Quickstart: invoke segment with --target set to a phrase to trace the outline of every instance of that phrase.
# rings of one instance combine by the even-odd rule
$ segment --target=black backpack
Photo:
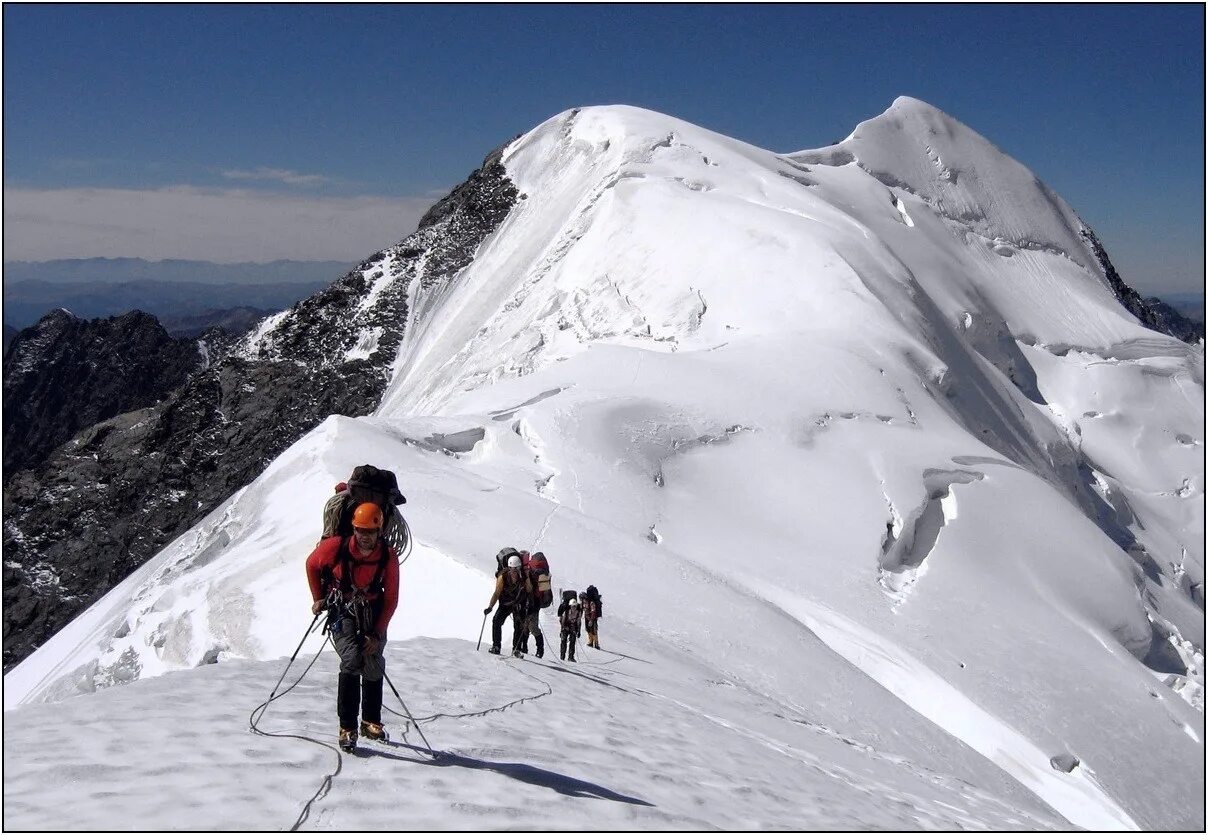
[[[375,501],[381,505],[385,505],[387,501],[393,505],[405,504],[406,500],[399,488],[396,476],[392,471],[378,468],[372,465],[367,464],[355,467],[347,484],[351,495],[358,501]],[[379,494],[369,497],[369,493]]]
[[[507,561],[510,556],[521,556],[520,552],[511,547],[505,547],[498,552],[496,556],[497,564],[497,569],[495,575],[497,577],[507,569]]]
[[[594,585],[589,585],[584,593],[587,599],[595,603],[597,615],[602,617],[602,600],[597,589]]]
[[[372,502],[381,508],[384,517],[383,538],[400,553],[407,547],[409,535],[407,526],[397,506],[406,502],[398,487],[394,472],[369,465],[355,466],[350,482],[337,485],[336,492],[324,505],[322,513],[322,538],[333,536],[347,537],[353,534],[351,520],[356,507],[363,502]]]

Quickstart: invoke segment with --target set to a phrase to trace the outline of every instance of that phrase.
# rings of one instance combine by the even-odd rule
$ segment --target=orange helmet
[[[381,510],[375,503],[365,502],[355,508],[352,518],[352,524],[353,528],[379,530],[383,527],[383,514]]]

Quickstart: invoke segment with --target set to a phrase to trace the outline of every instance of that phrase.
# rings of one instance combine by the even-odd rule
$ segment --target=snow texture
[[[441,282],[410,281],[405,332],[381,406],[373,417],[329,419],[5,677],[6,827],[280,828],[645,828],[1203,829],[1204,350],[1146,329],[1116,301],[1071,209],[1024,168],[958,121],[914,99],[901,99],[836,147],[783,156],[662,115],[621,106],[561,113],[506,147],[502,163],[523,197],[465,267]],[[367,461],[399,473],[415,538],[388,647],[389,671],[441,758],[430,763],[417,733],[353,759],[308,741],[248,736],[245,717],[264,700],[310,621],[302,562],[318,536],[320,508],[336,483]],[[499,547],[544,549],[558,589],[598,585],[606,600],[600,643],[580,664],[501,660],[473,652]],[[334,656],[326,652],[300,686],[267,709],[262,730],[334,740]]]

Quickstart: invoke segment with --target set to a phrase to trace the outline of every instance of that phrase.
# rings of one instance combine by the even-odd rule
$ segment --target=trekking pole
[[[476,652],[480,650],[482,638],[485,630],[485,624],[489,613],[484,613],[482,625],[480,629],[480,633],[477,646],[476,647]]]
[[[416,729],[428,750],[428,752],[435,760],[438,755],[433,751],[431,746],[419,725],[415,720],[398,691],[395,687],[387,674],[383,670],[383,676],[394,694],[400,702],[408,719]]]
[[[269,698],[259,709],[261,715],[257,716],[254,710],[250,724],[253,730],[258,730],[256,726],[267,707],[276,697],[277,691],[295,660],[306,640],[313,631],[320,617],[325,613],[321,610],[314,618],[311,624],[307,627],[299,644],[290,658],[278,681],[274,686]]]

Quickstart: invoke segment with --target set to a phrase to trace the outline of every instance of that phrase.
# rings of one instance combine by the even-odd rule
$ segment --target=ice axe
[[[480,633],[477,646],[476,647],[476,652],[480,650],[482,637],[484,633],[485,629],[485,625],[489,612],[484,612],[482,627],[480,629]]]

